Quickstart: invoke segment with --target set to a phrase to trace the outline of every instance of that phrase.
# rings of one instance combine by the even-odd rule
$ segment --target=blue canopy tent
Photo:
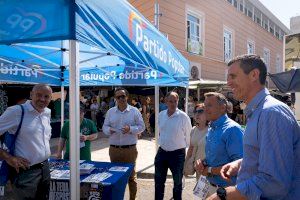
[[[86,67],[89,72],[81,79],[89,84],[96,83],[104,86],[106,81],[98,82],[93,79],[85,80],[89,77],[99,77],[99,74],[115,72],[106,84],[127,84],[132,85],[137,80],[130,80],[137,77],[141,79],[138,85],[151,84],[159,84],[160,79],[162,85],[174,85],[187,86],[188,82],[189,66],[188,62],[159,31],[125,0],[55,0],[25,0],[21,1],[15,0],[0,0],[0,77],[2,81],[37,83],[49,83],[53,85],[70,85],[70,105],[74,109],[70,109],[70,131],[75,134],[71,138],[71,199],[79,199],[79,172],[78,168],[79,160],[79,108],[79,64],[89,63]],[[120,60],[121,64],[103,66],[100,60],[106,56],[113,56]],[[145,78],[147,73],[152,73],[152,78]],[[84,46],[81,53],[79,49],[80,45]],[[81,59],[80,55],[85,55],[89,55]],[[67,77],[61,76],[66,72]],[[155,76],[161,78],[153,80]],[[129,78],[128,74],[134,74]],[[87,68],[91,66],[94,70]]]

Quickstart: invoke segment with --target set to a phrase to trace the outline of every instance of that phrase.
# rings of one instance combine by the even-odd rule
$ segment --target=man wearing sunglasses
[[[110,142],[109,154],[111,162],[116,162],[131,163],[135,165],[138,153],[136,146],[138,135],[145,130],[145,125],[143,121],[142,115],[138,109],[132,106],[127,103],[128,97],[128,91],[123,88],[117,88],[114,93],[114,96],[116,100],[116,106],[108,110],[106,116],[103,127],[103,132],[107,135],[109,135],[109,144]],[[134,200],[136,197],[137,189],[136,174],[134,169],[129,179],[130,200]]]

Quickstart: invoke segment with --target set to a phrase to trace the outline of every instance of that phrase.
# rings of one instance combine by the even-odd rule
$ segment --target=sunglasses
[[[199,110],[195,110],[194,113],[199,113],[200,114],[204,112],[204,110],[202,109],[197,109]]]
[[[127,97],[125,95],[122,95],[114,97],[119,100],[120,99],[125,99]]]

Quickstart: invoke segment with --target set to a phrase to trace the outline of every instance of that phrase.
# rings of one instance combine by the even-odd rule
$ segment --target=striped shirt
[[[244,136],[244,156],[238,176],[237,181],[237,189],[249,199],[253,200],[264,199],[278,199],[293,200],[300,199],[300,128],[293,114],[288,106],[272,97],[267,89],[261,90],[247,106],[246,110],[247,124]]]

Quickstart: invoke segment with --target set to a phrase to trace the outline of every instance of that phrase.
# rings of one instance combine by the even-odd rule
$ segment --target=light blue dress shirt
[[[137,135],[141,133],[145,130],[145,125],[143,121],[142,115],[138,109],[130,105],[127,105],[127,107],[124,111],[120,111],[117,106],[114,107],[108,110],[106,114],[105,120],[103,126],[103,130],[104,134],[109,135],[109,143],[112,145],[129,145],[136,144],[137,142]],[[126,125],[130,126],[130,131],[127,135],[122,133],[122,128]],[[112,134],[111,135],[110,131],[111,128],[116,132]]]
[[[273,199],[296,200],[300,199],[300,128],[293,114],[288,106],[272,97],[267,89],[261,90],[247,106],[245,111],[248,122],[246,128],[244,138],[244,156],[238,176],[236,188],[249,199],[253,200],[262,199]]]
[[[211,122],[206,139],[205,154],[206,152],[206,161],[209,167],[218,167],[241,158],[242,158],[243,154],[243,131],[240,125],[231,119],[225,114],[215,121]],[[229,183],[224,180],[219,176],[215,175],[211,177],[207,177],[210,183],[220,186],[226,186],[235,184],[236,177],[232,178],[233,182]]]

